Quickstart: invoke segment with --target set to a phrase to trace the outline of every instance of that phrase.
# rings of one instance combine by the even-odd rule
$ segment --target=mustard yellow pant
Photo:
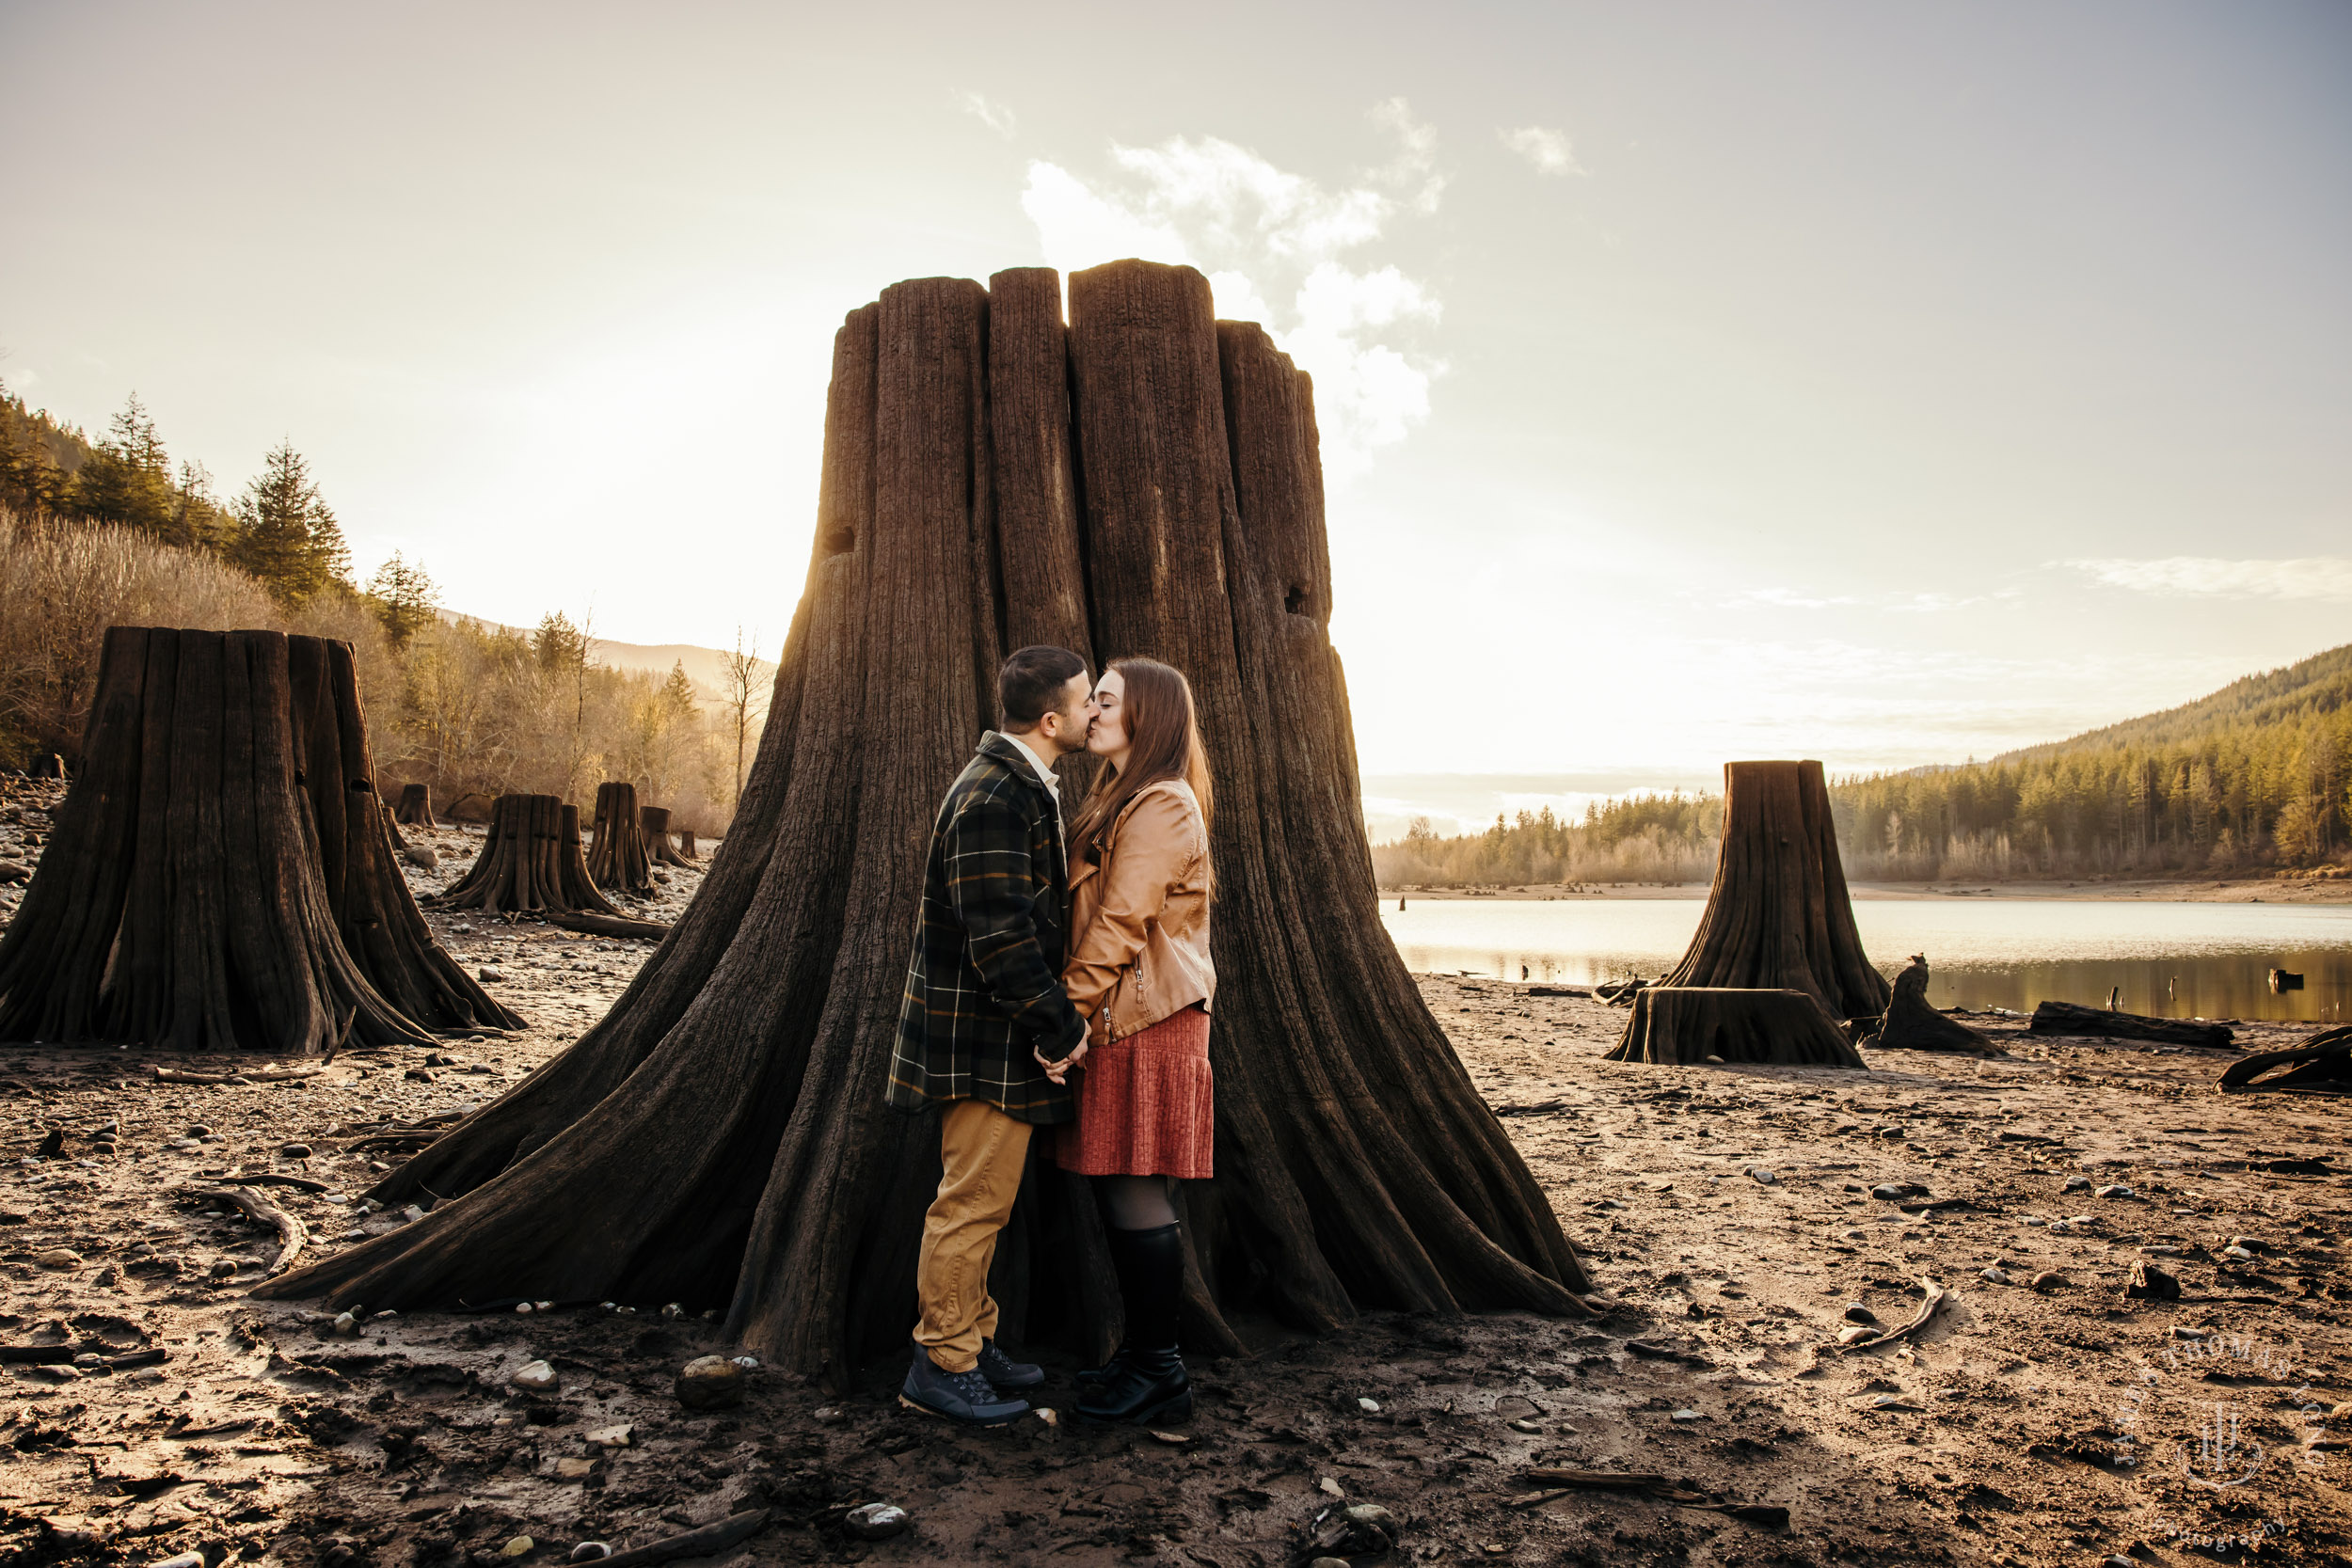
[[[987,1288],[998,1234],[1010,1215],[1023,1176],[1032,1128],[982,1100],[962,1100],[950,1103],[942,1117],[943,1175],[936,1197],[928,1210],[918,1259],[917,1288],[921,1317],[914,1338],[943,1371],[962,1372],[974,1369],[983,1339],[994,1337],[999,1311]]]

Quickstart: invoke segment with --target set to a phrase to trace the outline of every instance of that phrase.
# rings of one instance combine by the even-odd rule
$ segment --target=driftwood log
[[[410,783],[403,786],[395,814],[398,821],[405,825],[436,828],[439,826],[431,808],[429,785],[422,783]]]
[[[437,909],[479,909],[487,913],[562,911],[617,915],[619,911],[602,896],[588,878],[579,845],[577,810],[551,795],[505,795],[498,799],[482,849],[466,876],[433,901]]]
[[[1604,1060],[1659,1065],[1700,1065],[1714,1057],[1724,1063],[1765,1063],[1863,1068],[1867,1066],[1837,1023],[1810,993],[1798,990],[1653,986],[1635,993],[1624,1037]]]
[[[1664,987],[1796,990],[1810,993],[1835,1020],[1872,1019],[1885,1012],[1890,990],[1863,951],[1839,856],[1822,766],[1819,761],[1733,762],[1725,766],[1722,848],[1707,910],[1681,963],[1657,984]]]
[[[2352,1025],[2323,1031],[2299,1047],[2250,1054],[2230,1066],[2217,1085],[2221,1093],[2280,1092],[2329,1094],[2352,1094]]]
[[[2233,1033],[2227,1025],[2193,1021],[2155,1018],[2047,1000],[2039,1003],[2028,1025],[2030,1034],[2143,1039],[2164,1043],[2225,1049],[2233,1046]]]
[[[652,855],[644,834],[633,784],[610,781],[598,785],[586,863],[589,875],[598,888],[642,895],[650,894]]]
[[[577,932],[636,940],[660,940],[673,928],[669,925],[620,916],[581,913],[550,913],[548,917],[548,924]]]
[[[646,806],[639,808],[641,830],[651,860],[656,863],[683,866],[689,863],[677,851],[672,841],[671,812],[666,808]]]
[[[1875,1032],[1861,1041],[1864,1046],[1883,1049],[1911,1049],[1988,1054],[2004,1053],[1986,1037],[1934,1008],[1926,999],[1931,972],[1923,955],[1913,955],[1909,964],[1894,977],[1888,1006]]]
[[[1589,1282],[1548,1200],[1465,1071],[1379,923],[1343,678],[1327,630],[1332,604],[1311,387],[1257,325],[1215,322],[1207,281],[1194,270],[1124,261],[1072,277],[1068,327],[1051,270],[902,283],[850,315],[836,339],[813,562],[782,658],[758,758],[699,895],[606,1019],[568,1051],[387,1178],[375,1196],[447,1196],[426,1217],[263,1289],[388,1307],[518,1296],[726,1306],[728,1334],[766,1359],[840,1386],[866,1358],[905,1354],[922,1215],[939,1177],[937,1122],[888,1111],[882,1096],[932,815],[992,718],[994,673],[1007,649],[1055,641],[1096,661],[1132,651],[1168,659],[1193,681],[1216,769],[1216,1178],[1185,1184],[1184,1343],[1207,1355],[1245,1349],[1228,1314],[1260,1313],[1308,1333],[1338,1326],[1361,1307],[1584,1313]],[[1097,1209],[1083,1180],[1040,1165],[999,1245],[993,1280],[1007,1340],[1106,1350],[1120,1330]]]
[[[433,941],[395,864],[393,846],[377,800],[348,644],[284,634],[113,627],[105,638],[79,775],[59,809],[56,832],[17,917],[0,942],[0,1039],[149,1044],[174,1049],[328,1053],[342,1046],[428,1040],[434,1031],[521,1022],[485,995]]]
[[[237,1208],[258,1222],[270,1226],[277,1233],[280,1248],[265,1271],[274,1276],[290,1267],[307,1244],[310,1235],[303,1220],[271,1203],[250,1186],[219,1189],[202,1188],[189,1190],[184,1196],[191,1200],[212,1202]]]

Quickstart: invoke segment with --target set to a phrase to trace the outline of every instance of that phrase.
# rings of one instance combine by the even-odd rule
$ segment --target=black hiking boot
[[[1144,1230],[1110,1229],[1106,1235],[1126,1316],[1126,1334],[1119,1353],[1092,1378],[1082,1377],[1078,1414],[1085,1420],[1138,1424],[1180,1421],[1191,1416],[1192,1401],[1188,1380],[1177,1345],[1177,1324],[1184,1280],[1182,1226],[1171,1224]]]
[[[902,1405],[969,1425],[990,1428],[1008,1424],[1029,1413],[1027,1401],[1001,1396],[978,1369],[953,1374],[939,1369],[923,1347],[917,1346],[899,1397]]]
[[[993,1338],[984,1338],[978,1355],[977,1369],[996,1390],[1021,1390],[1038,1386],[1045,1382],[1046,1374],[1039,1365],[1015,1362],[1000,1349]]]

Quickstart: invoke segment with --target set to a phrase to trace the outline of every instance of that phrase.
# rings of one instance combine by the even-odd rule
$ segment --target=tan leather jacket
[[[1069,999],[1089,1024],[1089,1038],[1097,1044],[1131,1036],[1197,1003],[1208,1008],[1216,982],[1210,954],[1209,843],[1204,817],[1187,783],[1168,779],[1139,791],[1098,840],[1101,859],[1082,856],[1072,865],[1072,931],[1078,933],[1062,975]]]

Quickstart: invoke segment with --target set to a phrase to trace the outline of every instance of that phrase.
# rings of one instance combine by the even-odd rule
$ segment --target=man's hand
[[[1057,1085],[1063,1085],[1068,1071],[1081,1061],[1089,1049],[1089,1041],[1082,1040],[1066,1058],[1057,1061],[1046,1059],[1039,1048],[1033,1048],[1033,1054],[1052,1083]]]

